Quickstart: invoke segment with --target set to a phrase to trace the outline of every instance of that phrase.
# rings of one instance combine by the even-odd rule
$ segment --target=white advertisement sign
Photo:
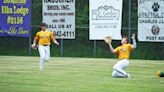
[[[43,4],[42,11],[43,18],[43,22],[47,24],[48,25],[48,29],[54,32],[56,38],[65,39],[75,39],[75,0],[42,0]]]
[[[100,40],[104,39],[104,37],[108,36],[112,36],[112,39],[119,40],[121,39],[121,29],[122,13],[122,6],[123,0],[90,0],[90,16],[89,14],[90,20],[90,32],[89,36],[90,40]]]
[[[140,41],[157,42],[164,42],[164,0],[138,0],[138,40]]]

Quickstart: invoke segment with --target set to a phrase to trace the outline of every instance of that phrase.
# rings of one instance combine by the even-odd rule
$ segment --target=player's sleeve
[[[119,52],[119,47],[118,47],[114,49],[114,52],[117,53]]]
[[[51,40],[55,39],[55,37],[53,33],[54,32],[50,32],[50,38]]]
[[[128,44],[128,48],[131,52],[133,49],[133,45],[132,44]]]
[[[38,40],[39,40],[39,33],[37,31],[35,38],[33,39]]]
[[[133,38],[133,43],[132,47],[134,50],[137,46],[136,40],[134,39]]]

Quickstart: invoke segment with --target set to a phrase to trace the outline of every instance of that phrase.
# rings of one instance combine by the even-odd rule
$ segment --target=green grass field
[[[50,62],[47,62],[45,66],[45,70],[43,71],[39,71],[38,65],[38,61],[39,57],[25,57],[5,56],[0,56],[0,92],[164,92],[164,78],[159,78],[155,76],[155,72],[158,70],[164,71],[164,61],[142,60],[130,60],[131,64],[129,66],[126,71],[130,73],[133,77],[132,79],[112,78],[111,74],[112,72],[112,66],[116,63],[117,59],[109,59],[87,58],[62,58],[52,57]]]

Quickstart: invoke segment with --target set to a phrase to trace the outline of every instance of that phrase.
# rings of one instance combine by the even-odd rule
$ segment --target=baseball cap
[[[47,28],[47,24],[45,23],[41,23],[40,27],[41,26],[46,26]]]

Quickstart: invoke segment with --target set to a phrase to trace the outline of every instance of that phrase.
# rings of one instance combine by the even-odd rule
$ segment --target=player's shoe
[[[127,78],[131,79],[131,75],[129,73],[126,75],[126,79]]]
[[[44,70],[43,67],[38,68],[41,70],[39,71],[43,71]]]
[[[127,77],[127,78],[131,79],[131,76],[128,72]]]

